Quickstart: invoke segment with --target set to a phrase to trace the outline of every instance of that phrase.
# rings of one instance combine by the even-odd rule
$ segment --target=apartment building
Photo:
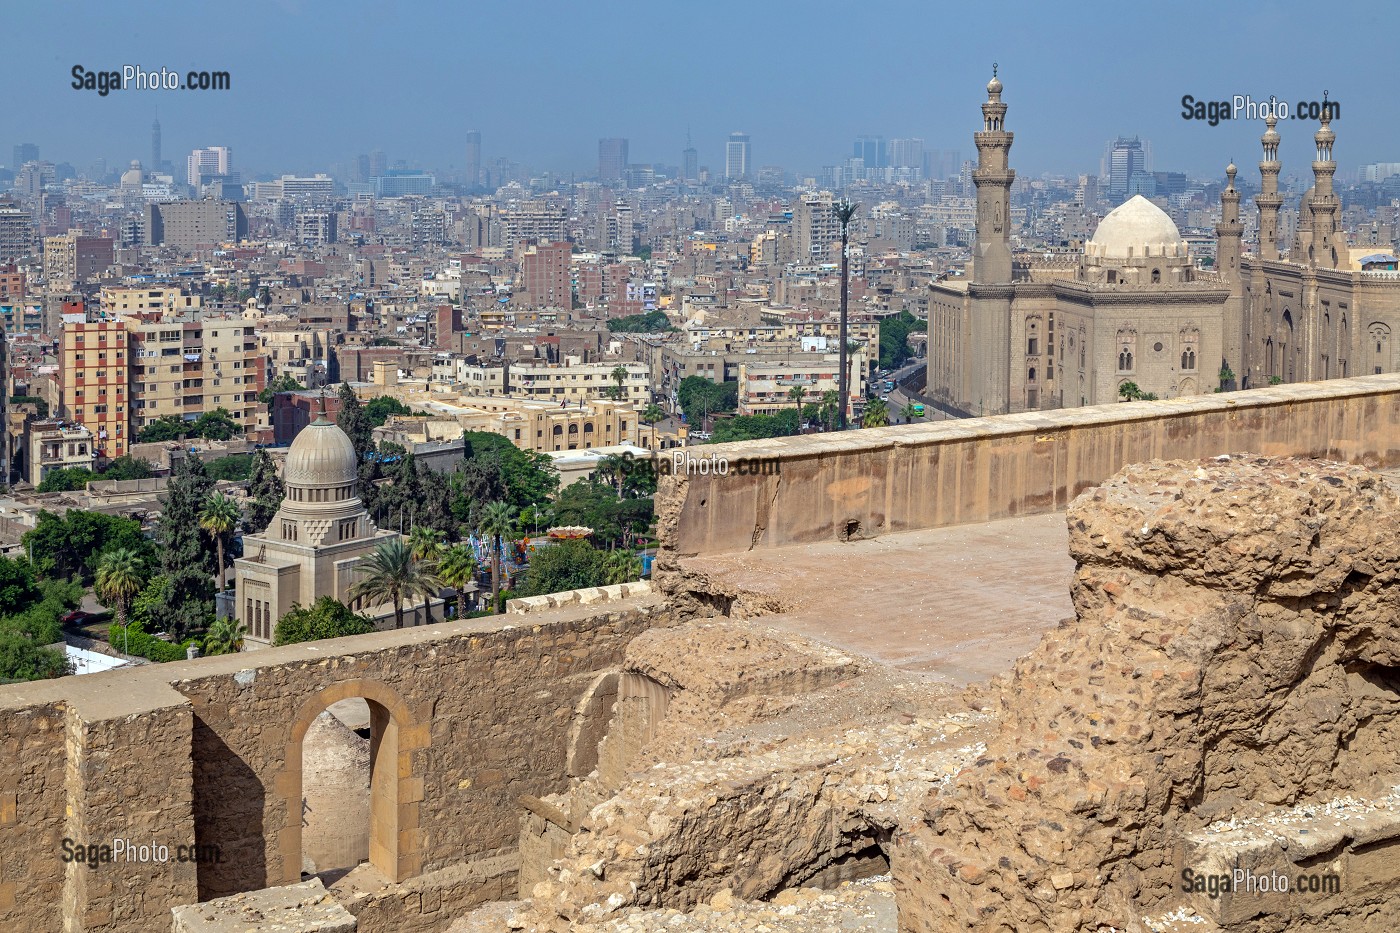
[[[9,262],[29,256],[34,248],[34,228],[30,213],[11,200],[0,200],[0,263]]]
[[[70,290],[100,274],[112,265],[114,257],[114,240],[103,237],[89,237],[71,231],[64,234],[47,237],[44,241],[43,263],[49,289],[63,291]]]
[[[521,268],[521,291],[528,294],[532,303],[537,306],[566,309],[571,307],[572,301],[571,270],[572,246],[566,242],[538,243],[527,246],[520,258]]]
[[[80,424],[90,432],[94,451],[98,456],[115,459],[129,452],[131,443],[129,370],[130,360],[128,331],[122,321],[75,322],[69,319],[63,323],[60,345],[60,380],[61,402],[57,414],[68,421]]]
[[[607,399],[609,392],[618,385],[612,378],[613,371],[620,366],[628,373],[623,381],[624,400],[633,404],[645,404],[650,401],[649,377],[651,368],[645,363],[604,361],[595,363],[532,364],[524,363],[511,365],[507,377],[510,394],[527,398],[553,401],[557,403],[576,404],[586,399]]]
[[[60,469],[93,469],[96,460],[94,435],[85,425],[57,419],[28,422],[26,433],[26,455],[21,462],[24,480],[38,487],[48,474]]]
[[[183,251],[190,251],[223,243],[232,243],[246,238],[248,231],[247,217],[240,202],[210,199],[197,201],[191,200],[147,204],[144,227],[145,244],[149,246],[167,245]]]
[[[839,353],[833,352],[815,359],[799,362],[740,363],[738,383],[738,415],[770,415],[796,407],[797,401],[791,394],[795,386],[803,389],[802,405],[818,404],[824,392],[839,390]],[[847,356],[851,374],[849,389],[851,402],[865,397],[865,356],[857,352]]]
[[[124,318],[131,340],[131,367],[132,431],[137,432],[164,416],[193,421],[205,412],[224,407],[246,430],[256,426],[257,394],[260,390],[259,350],[252,320],[239,316],[158,315],[149,313]]]
[[[100,292],[100,308],[110,316],[122,317],[133,314],[154,312],[167,313],[192,312],[202,306],[202,296],[185,294],[178,285],[145,285],[141,286],[104,286]]]

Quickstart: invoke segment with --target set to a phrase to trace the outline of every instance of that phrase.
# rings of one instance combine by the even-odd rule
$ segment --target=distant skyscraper
[[[357,156],[355,167],[355,181],[362,183],[368,182],[372,176],[370,158],[368,154],[361,154]]]
[[[692,145],[689,132],[687,132],[687,145],[683,152],[683,165],[682,180],[687,181],[695,181],[698,176],[698,152]]]
[[[889,148],[889,154],[890,164],[897,168],[912,168],[922,170],[924,165],[923,156],[923,140],[919,138],[890,139]]]
[[[605,183],[619,181],[622,177],[628,163],[628,140],[624,138],[604,138],[599,140],[598,178]]]
[[[369,154],[369,165],[370,177],[381,177],[386,175],[388,170],[387,161],[385,154],[382,150],[375,149]]]
[[[13,153],[13,163],[10,168],[17,170],[27,162],[35,161],[39,161],[39,148],[36,144],[28,143],[22,143],[14,146]]]
[[[466,154],[465,181],[467,185],[472,186],[479,185],[481,178],[481,135],[480,131],[473,130],[466,133]]]
[[[752,165],[752,158],[750,136],[744,133],[736,132],[730,134],[726,147],[726,180],[735,180],[743,178],[750,174]]]
[[[155,172],[160,170],[162,155],[162,139],[160,123],[157,116],[152,125],[151,142],[151,171]]]
[[[187,161],[187,183],[197,188],[204,180],[217,176],[224,176],[232,173],[231,150],[227,147],[210,147],[193,150]]]
[[[1134,175],[1144,171],[1143,148],[1139,138],[1119,137],[1110,144],[1108,158],[1108,173],[1109,177],[1108,194],[1111,199],[1120,200],[1127,198],[1129,190],[1129,184]]]
[[[884,168],[889,164],[885,140],[883,136],[862,136],[855,140],[853,148],[853,157],[864,159],[864,165],[867,169],[872,168]]]

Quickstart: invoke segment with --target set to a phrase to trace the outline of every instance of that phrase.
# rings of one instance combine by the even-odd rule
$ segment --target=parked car
[[[81,627],[98,618],[98,614],[93,613],[81,610],[74,610],[63,614],[60,618],[60,623],[64,626]]]

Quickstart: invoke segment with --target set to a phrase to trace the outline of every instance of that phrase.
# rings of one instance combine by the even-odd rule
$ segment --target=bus
[[[894,391],[896,384],[894,380],[886,379],[883,383],[884,391],[888,393]]]
[[[920,403],[915,403],[913,406],[913,412],[915,417],[923,417],[925,413],[925,406]]]

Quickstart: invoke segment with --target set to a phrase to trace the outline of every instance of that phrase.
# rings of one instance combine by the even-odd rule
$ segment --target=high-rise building
[[[726,146],[726,170],[725,175],[727,180],[734,180],[741,179],[749,175],[752,165],[751,141],[749,134],[738,132],[730,133]]]
[[[160,123],[157,117],[153,122],[151,136],[151,171],[156,172],[160,171],[162,156],[162,139]]]
[[[23,209],[14,200],[0,200],[0,263],[7,263],[27,256],[34,250],[34,229],[30,213]]]
[[[60,369],[62,400],[58,416],[80,423],[91,432],[96,450],[100,456],[116,458],[128,452],[130,440],[128,331],[121,320],[94,322],[65,321],[62,327]]]
[[[856,138],[853,148],[853,157],[863,159],[865,168],[885,168],[888,164],[888,154],[885,140],[883,136],[863,136]]]
[[[220,200],[180,201],[146,204],[145,233],[145,245],[169,245],[185,251],[192,251],[200,247],[241,240],[247,237],[247,218],[240,203]]]
[[[192,186],[198,188],[203,182],[216,176],[225,176],[232,173],[231,149],[221,146],[193,150],[187,160],[187,182]]]
[[[567,242],[545,243],[529,245],[521,257],[521,275],[523,291],[529,294],[536,307],[568,309],[572,306],[571,267],[572,246]]]
[[[12,170],[17,170],[27,162],[36,161],[39,159],[39,148],[36,144],[28,143],[22,143],[14,146],[13,151],[12,165],[11,166]]]
[[[829,257],[831,245],[840,241],[840,223],[836,214],[836,207],[831,192],[803,196],[793,210],[793,232],[797,263],[818,263],[826,261]]]
[[[502,244],[514,250],[522,240],[533,239],[542,242],[557,242],[567,240],[566,233],[568,212],[565,206],[544,200],[517,202],[506,208],[501,214]]]
[[[1127,197],[1133,176],[1144,171],[1143,148],[1139,138],[1120,137],[1109,144],[1108,163],[1108,174],[1109,178],[1108,193],[1111,199],[1121,200]]]
[[[599,140],[598,177],[604,183],[615,182],[621,180],[628,163],[628,140],[624,138],[604,138]]]
[[[685,181],[695,181],[698,177],[698,152],[694,147],[688,144],[683,151],[683,166],[682,179]]]
[[[385,153],[381,150],[375,149],[369,155],[369,177],[381,177],[387,174],[388,166]]]
[[[475,186],[481,183],[481,131],[473,130],[466,133],[466,144],[465,183],[469,186]]]
[[[114,257],[114,242],[111,238],[83,236],[76,232],[70,232],[45,238],[43,254],[45,273],[50,291],[69,290],[106,270],[112,264]]]
[[[889,160],[891,165],[897,168],[909,168],[922,170],[924,165],[923,140],[919,138],[890,139],[889,148]]]

